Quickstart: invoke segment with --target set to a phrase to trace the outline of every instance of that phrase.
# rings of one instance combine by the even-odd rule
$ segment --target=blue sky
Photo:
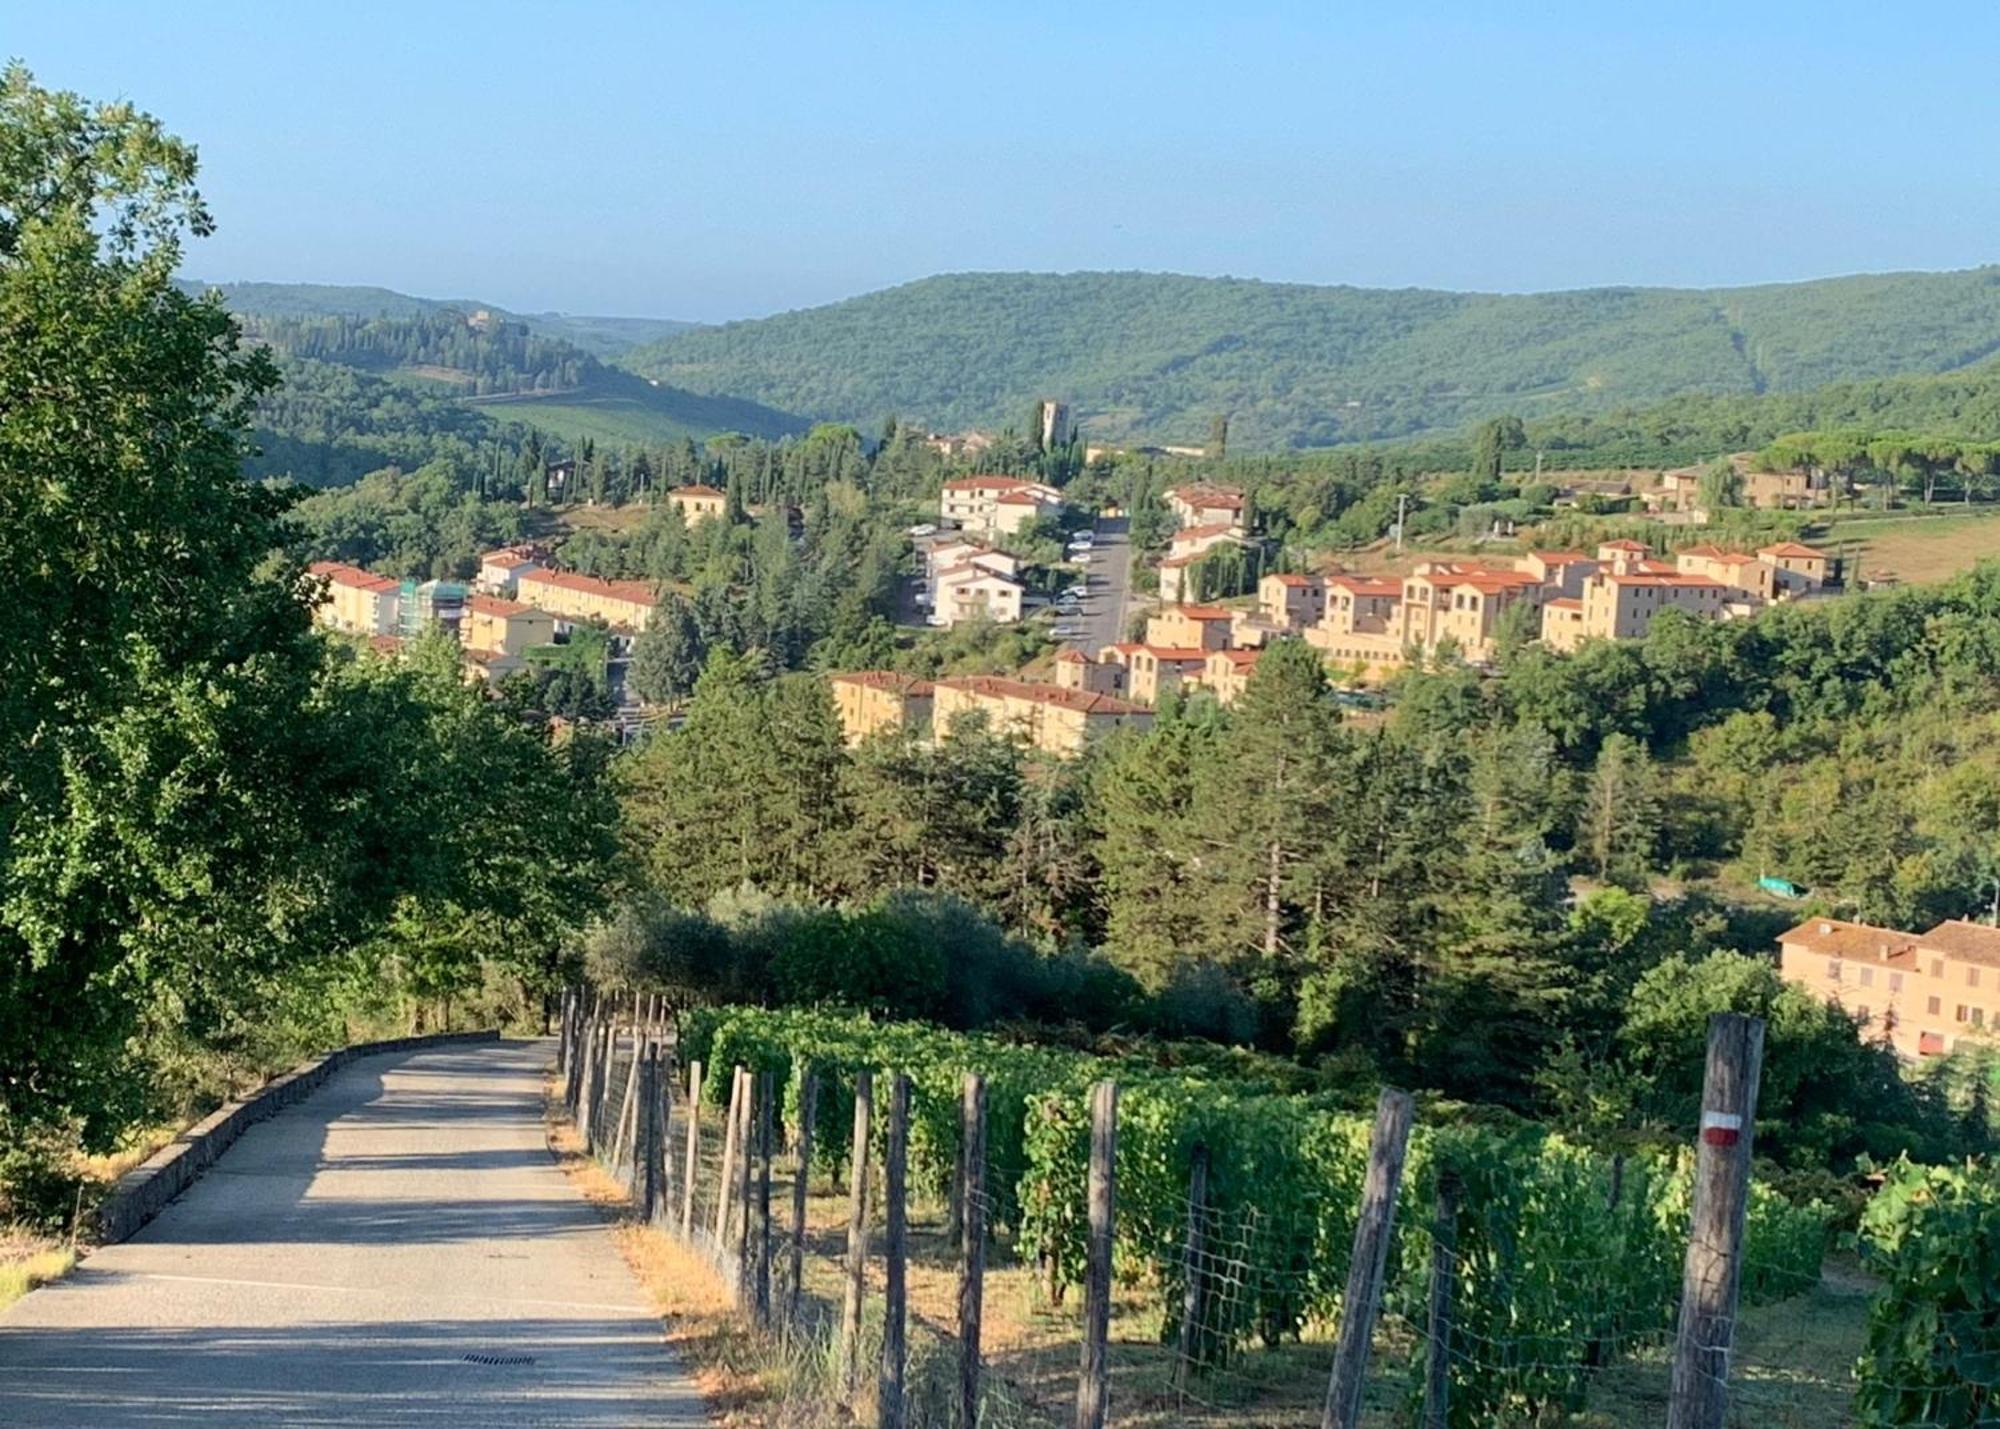
[[[220,233],[189,255],[199,277],[363,283],[530,308],[723,320],[823,302],[945,270],[1138,268],[1309,282],[1517,290],[1619,283],[1726,284],[1885,269],[1966,267],[2000,257],[2000,105],[1987,72],[2000,37],[2000,6],[1942,1],[1906,12],[1842,3],[1510,4],[1041,4],[480,3],[180,4],[15,0],[0,6],[0,51],[24,59],[44,83],[137,102],[199,145]]]

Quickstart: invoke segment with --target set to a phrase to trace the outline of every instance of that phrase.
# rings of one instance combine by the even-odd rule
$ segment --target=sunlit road
[[[130,1241],[95,1252],[71,1276],[0,1311],[0,1425],[695,1425],[708,1423],[697,1394],[662,1346],[660,1325],[602,1223],[554,1163],[544,1141],[541,1086],[549,1044],[515,1041],[392,1054],[354,1061],[311,1097],[248,1130],[207,1175]]]

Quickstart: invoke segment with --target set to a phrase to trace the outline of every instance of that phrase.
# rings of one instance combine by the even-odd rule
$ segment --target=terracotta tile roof
[[[1355,596],[1400,598],[1402,589],[1400,581],[1386,578],[1374,578],[1346,575],[1327,576],[1327,586],[1345,589]]]
[[[568,571],[542,570],[522,575],[519,582],[523,588],[531,584],[553,587],[649,607],[657,605],[657,598],[650,585],[642,581],[626,580],[609,581]]]
[[[1619,586],[1727,589],[1721,583],[1708,576],[1689,574],[1672,571],[1650,571],[1604,572],[1603,579]]]
[[[1226,609],[1212,606],[1184,605],[1175,608],[1174,612],[1185,618],[1200,621],[1229,620],[1233,619],[1233,613]]]
[[[1092,663],[1087,655],[1083,652],[1074,648],[1067,648],[1055,657],[1058,663]]]
[[[1129,642],[1120,642],[1104,647],[1100,654],[1107,652],[1128,657],[1134,654],[1149,648],[1141,642]]]
[[[1528,553],[1545,564],[1558,565],[1594,560],[1588,553],[1571,550],[1536,550]]]
[[[1031,490],[1015,490],[996,497],[996,504],[1003,504],[1013,506],[1041,506],[1053,503]]]
[[[342,563],[323,561],[310,564],[308,574],[325,578],[334,584],[379,594],[400,590],[400,583],[394,579],[376,574],[359,567]]]
[[[1582,603],[1580,599],[1568,597],[1560,597],[1545,602],[1545,609],[1558,609],[1568,611],[1581,611]]]
[[[1031,484],[1023,479],[1003,476],[975,476],[947,480],[943,485],[943,489],[949,491],[987,491],[1004,492],[1017,490]]]
[[[1196,564],[1207,558],[1209,552],[1201,551],[1163,557],[1157,564],[1162,568],[1180,569]]]
[[[1215,652],[1193,647],[1168,647],[1148,645],[1136,647],[1152,655],[1161,663],[1190,664],[1204,664],[1209,655]]]
[[[521,549],[509,547],[500,549],[487,553],[481,557],[481,564],[510,569],[536,563],[537,558]]]
[[[1247,650],[1227,650],[1210,652],[1209,662],[1225,661],[1240,670],[1247,670],[1255,665],[1263,652],[1257,649]]]
[[[1914,941],[1910,933],[1858,923],[1822,918],[1808,920],[1781,934],[1778,940],[1781,945],[1796,945],[1817,953],[1860,961],[1909,963],[1914,961]]]
[[[378,634],[367,637],[368,648],[379,654],[393,654],[400,653],[404,646],[404,640],[398,636]]]
[[[701,483],[694,483],[668,490],[669,499],[688,498],[705,498],[709,499],[726,498],[726,491]]]
[[[481,593],[473,593],[468,596],[466,601],[467,609],[477,613],[502,618],[509,618],[523,614],[534,613],[534,607],[524,603]]]
[[[1605,549],[1644,553],[1649,551],[1650,547],[1644,543],[1627,538],[1612,540],[1600,543],[1599,549]]]
[[[1197,483],[1171,489],[1165,494],[1199,510],[1218,509],[1240,510],[1245,502],[1244,492],[1236,488]]]
[[[1798,542],[1783,542],[1760,548],[1759,555],[1797,558],[1820,559],[1828,559],[1826,553]]]
[[[1172,543],[1179,544],[1186,541],[1227,535],[1236,529],[1233,522],[1213,522],[1182,527],[1172,534]]]
[[[927,698],[933,694],[932,682],[898,672],[883,670],[867,670],[858,672],[838,673],[829,676],[831,682],[856,685],[871,689],[891,691],[908,697]]]
[[[1012,698],[1079,711],[1089,715],[1126,715],[1150,713],[1145,707],[1105,694],[995,676],[948,677],[935,682],[939,688],[947,688],[989,698]]]
[[[968,561],[937,572],[936,579],[941,582],[954,581],[959,577],[971,573],[976,573],[977,577],[994,580],[1020,589],[1021,583],[1015,578],[974,561]]]
[[[1914,938],[1922,949],[1939,951],[1954,959],[1990,966],[2000,965],[2000,928],[1961,920],[1950,920]]]
[[[1290,588],[1309,588],[1323,583],[1320,578],[1294,573],[1279,573],[1266,577]]]

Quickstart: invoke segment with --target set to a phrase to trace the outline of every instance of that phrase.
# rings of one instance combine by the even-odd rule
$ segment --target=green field
[[[577,391],[547,396],[494,397],[469,400],[467,404],[499,421],[520,421],[572,443],[588,439],[611,445],[657,443],[690,438],[701,439],[727,430],[772,439],[804,431],[805,423],[758,403],[723,397],[704,397],[618,371],[606,371],[602,378]]]

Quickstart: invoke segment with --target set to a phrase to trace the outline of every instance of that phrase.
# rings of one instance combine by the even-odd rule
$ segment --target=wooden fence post
[[[570,1020],[571,990],[566,986],[561,992],[558,1031],[559,1035],[556,1066],[559,1072],[563,1073],[566,1080],[569,1057],[571,1028]]]
[[[698,1169],[700,1112],[703,1066],[700,1060],[693,1060],[689,1068],[686,1143],[680,1208],[680,1233],[683,1242],[692,1243]]]
[[[1088,1174],[1088,1232],[1084,1318],[1079,1379],[1073,1424],[1076,1429],[1103,1429],[1108,1413],[1108,1341],[1115,1220],[1115,1167],[1118,1088],[1114,1082],[1105,1079],[1092,1088],[1090,1154]]]
[[[1722,1429],[1727,1414],[1729,1365],[1737,1309],[1751,1167],[1753,1131],[1761,1071],[1765,1025],[1760,1018],[1720,1012],[1710,1018],[1691,1219],[1671,1381],[1668,1429]]]
[[[755,1119],[761,1075],[745,1069],[740,1074],[743,1084],[743,1100],[739,1118],[736,1198],[738,1210],[735,1232],[737,1261],[738,1307],[754,1309],[755,1253],[752,1236],[755,1147]]]
[[[1456,1238],[1462,1183],[1457,1173],[1447,1167],[1438,1174],[1429,1282],[1426,1370],[1423,1429],[1448,1429],[1452,1322],[1457,1273]]]
[[[735,1164],[739,1150],[738,1127],[744,1095],[745,1070],[739,1065],[733,1069],[730,1098],[725,1120],[723,1153],[713,1229],[718,1254],[725,1251],[729,1243],[727,1234],[736,1177]]]
[[[986,1221],[986,1088],[983,1076],[967,1072],[962,1087],[959,1183],[961,1194],[960,1237],[961,1260],[958,1305],[960,1368],[960,1429],[976,1429],[979,1420]]]
[[[910,1081],[903,1072],[892,1074],[885,1151],[885,1307],[881,1370],[878,1385],[878,1429],[902,1429],[905,1421],[906,1331],[906,1267],[907,1239],[906,1170]]]
[[[650,1224],[655,1215],[658,1190],[657,1174],[660,1136],[658,1085],[658,1046],[649,1039],[643,1045],[635,1142],[634,1189],[636,1193],[641,1225]]]
[[[611,1094],[610,1087],[618,1038],[618,1028],[615,1020],[607,1020],[599,1053],[598,1071],[593,1081],[593,1105],[589,1112],[591,1129],[587,1139],[588,1148],[594,1154],[602,1150],[605,1126],[604,1122],[605,1106]]]
[[[636,1139],[636,1115],[639,1107],[641,1068],[645,1045],[635,1022],[633,1033],[633,1057],[629,1068],[614,1130],[609,1168],[615,1178],[623,1176],[629,1189],[631,1181],[625,1170],[628,1165],[628,1154],[633,1150]]]
[[[653,1154],[649,1162],[653,1184],[651,1221],[664,1226],[671,1223],[671,1199],[673,1183],[673,1138],[672,1107],[676,1082],[676,1066],[674,1054],[664,1041],[657,1041],[653,1082],[656,1123]]]
[[[808,1064],[804,1072],[800,1094],[795,1174],[792,1190],[792,1215],[789,1245],[789,1262],[784,1319],[788,1326],[795,1324],[801,1308],[804,1246],[818,1086],[817,1070]]]
[[[1197,1143],[1192,1149],[1189,1178],[1187,1226],[1183,1249],[1183,1299],[1173,1383],[1178,1396],[1184,1400],[1190,1378],[1198,1365],[1206,1365],[1207,1349],[1203,1326],[1206,1310],[1205,1225],[1209,1152],[1205,1143]]]
[[[756,1206],[754,1300],[754,1315],[759,1326],[768,1328],[771,1320],[771,1220],[770,1207],[774,1077],[769,1071],[757,1073],[757,1127],[756,1134],[757,1166],[755,1196]]]
[[[856,1074],[850,1166],[850,1199],[841,1336],[841,1385],[850,1402],[859,1389],[861,1324],[868,1243],[867,1212],[867,1188],[871,1142],[872,1096],[872,1073],[863,1069]]]
[[[1379,1310],[1396,1203],[1414,1112],[1413,1099],[1405,1092],[1386,1087],[1380,1094],[1340,1322],[1322,1429],[1358,1429],[1369,1346]]]

